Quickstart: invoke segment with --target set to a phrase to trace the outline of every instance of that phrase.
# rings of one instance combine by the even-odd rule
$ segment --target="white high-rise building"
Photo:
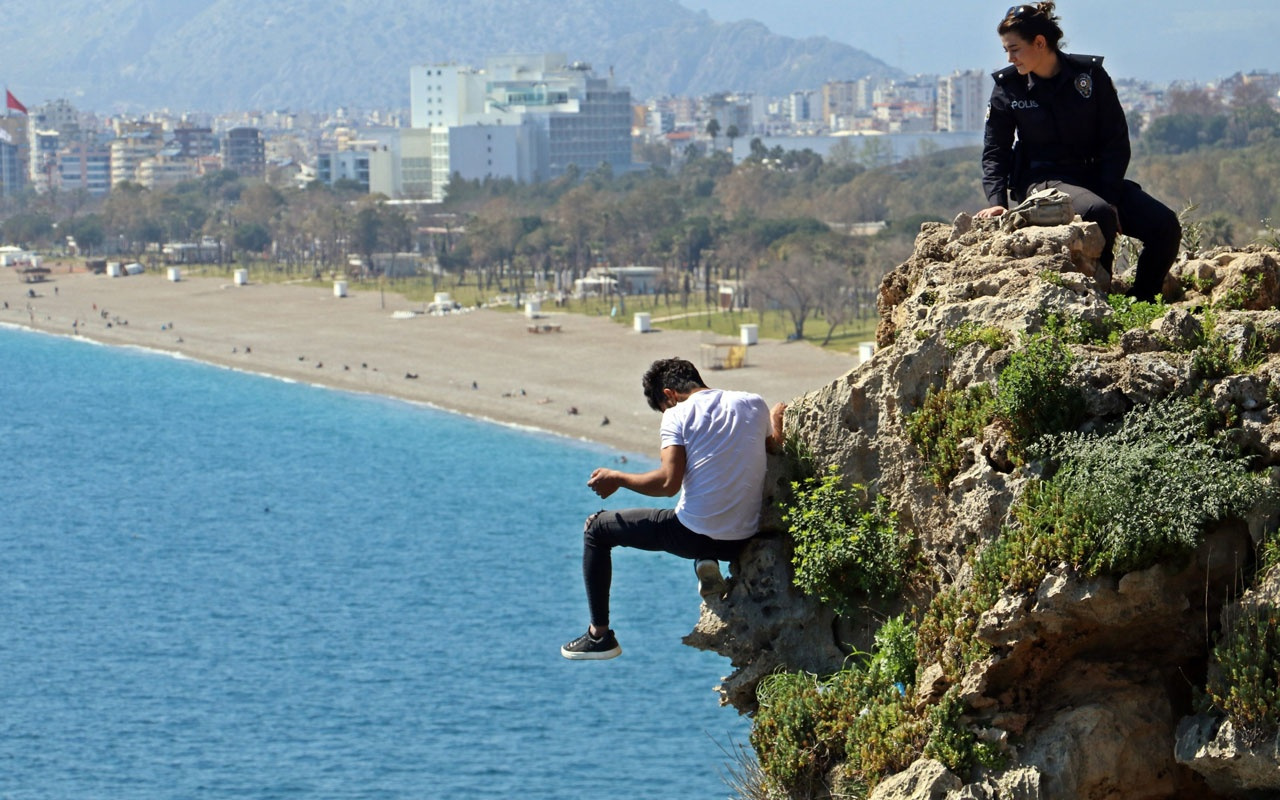
[[[113,187],[124,181],[135,182],[139,179],[137,171],[142,162],[157,155],[163,147],[163,140],[159,131],[141,127],[130,130],[110,142],[111,168],[111,183]]]
[[[55,174],[57,170],[57,155],[60,145],[58,130],[38,128],[34,125],[29,125],[29,149],[28,149],[30,184],[37,193],[45,193],[56,184]]]
[[[986,106],[993,87],[993,79],[983,70],[954,71],[951,75],[941,77],[938,82],[935,123],[936,130],[955,132],[983,130]]]
[[[411,127],[431,130],[431,198],[443,199],[445,187],[455,173],[466,179],[509,178],[530,183],[562,176],[572,165],[585,172],[606,164],[617,172],[631,168],[631,98],[629,89],[615,87],[611,77],[596,77],[589,66],[580,62],[568,63],[563,53],[535,55],[508,55],[488,59],[483,69],[449,64],[427,65],[411,68]]]

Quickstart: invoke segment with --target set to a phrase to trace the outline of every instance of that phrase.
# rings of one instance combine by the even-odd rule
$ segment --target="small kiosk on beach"
[[[730,340],[705,343],[700,345],[702,368],[714,370],[733,369],[744,367],[747,363],[747,352],[748,346],[737,341]]]

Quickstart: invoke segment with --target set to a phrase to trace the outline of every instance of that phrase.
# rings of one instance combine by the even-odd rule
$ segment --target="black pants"
[[[584,528],[583,572],[592,626],[602,630],[609,628],[609,597],[612,575],[611,549],[615,547],[628,547],[651,551],[664,551],[683,558],[729,561],[736,558],[746,540],[719,540],[691,531],[679,521],[673,509],[634,508],[621,510],[598,512],[587,519]]]
[[[1104,236],[1103,265],[1111,272],[1115,241],[1119,232],[1143,242],[1131,295],[1137,299],[1152,303],[1162,292],[1163,282],[1177,255],[1180,246],[1182,230],[1176,213],[1141,189],[1139,184],[1125,179],[1119,201],[1114,207],[1098,195],[1085,188],[1060,181],[1052,180],[1038,183],[1029,188],[1027,194],[1045,188],[1057,188],[1070,196],[1074,210],[1086,221],[1098,223]]]

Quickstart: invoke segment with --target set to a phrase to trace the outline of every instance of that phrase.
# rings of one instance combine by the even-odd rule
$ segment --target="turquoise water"
[[[680,645],[700,609],[691,566],[671,556],[622,550],[615,561],[614,623],[625,653],[609,663],[562,660],[557,647],[586,627],[580,568],[582,519],[601,504],[583,485],[591,469],[616,458],[613,451],[544,435],[522,432],[396,401],[319,389],[145,353],[0,328],[0,443],[6,456],[0,534],[3,647],[0,651],[0,798],[724,798],[724,748],[745,741],[748,725],[731,710],[719,708],[712,687],[730,668],[727,660]],[[633,495],[609,500],[610,508],[644,501]]]

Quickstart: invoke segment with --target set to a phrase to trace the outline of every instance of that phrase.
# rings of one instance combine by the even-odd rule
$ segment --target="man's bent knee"
[[[587,517],[584,523],[583,534],[584,544],[589,547],[594,546],[597,542],[597,536],[600,534],[602,525],[602,516],[606,511],[601,510]]]

